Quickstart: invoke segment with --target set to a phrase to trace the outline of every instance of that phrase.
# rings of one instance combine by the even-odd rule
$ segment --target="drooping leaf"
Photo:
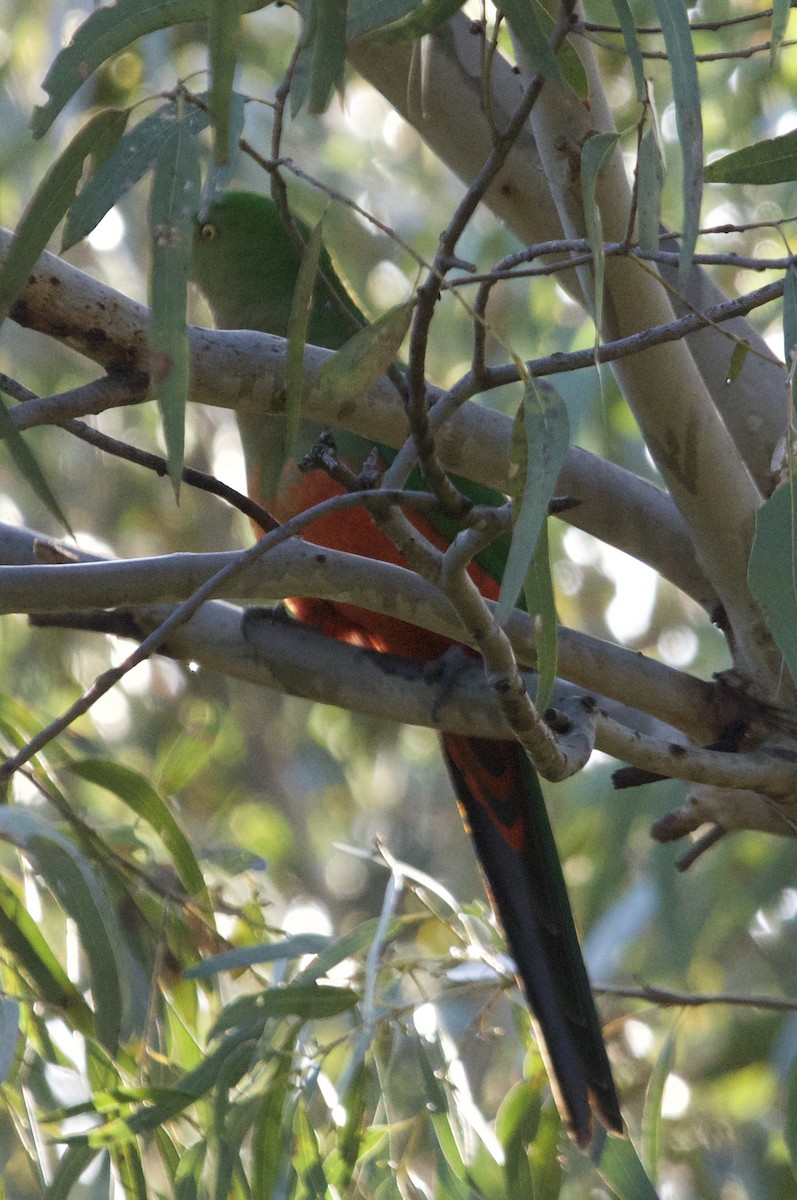
[[[91,1164],[97,1153],[96,1149],[83,1145],[73,1145],[68,1147],[63,1155],[58,1161],[56,1171],[49,1185],[44,1193],[45,1200],[66,1200],[82,1175]]]
[[[50,237],[72,202],[84,168],[85,161],[112,131],[123,129],[130,110],[106,109],[92,117],[72,139],[47,172],[28,204],[18,224],[15,238],[0,270],[0,321],[4,317],[22,290],[32,268],[45,248]]]
[[[687,7],[681,0],[653,0],[661,27],[671,72],[676,121],[683,167],[683,221],[679,268],[683,276],[691,265],[699,226],[703,176],[703,144],[701,95]]]
[[[627,0],[612,0],[612,5],[621,30],[627,53],[632,66],[635,84],[637,100],[640,104],[645,102],[647,89],[645,79],[644,64],[632,12]]]
[[[598,177],[609,159],[618,141],[618,134],[594,134],[583,145],[581,159],[581,180],[585,222],[593,260],[594,298],[594,317],[596,332],[596,348],[601,337],[605,258],[603,250],[603,236],[601,216],[597,193]]]
[[[143,775],[118,762],[97,758],[70,762],[69,767],[71,773],[108,791],[117,797],[150,826],[172,858],[177,873],[187,892],[202,899],[208,912],[212,909],[202,873],[191,847],[167,805]]]
[[[566,407],[557,392],[548,383],[539,383],[530,377],[526,383],[523,400],[515,418],[510,451],[511,461],[509,488],[514,507],[514,530],[494,618],[497,625],[502,624],[512,611],[525,581],[543,523],[547,517],[549,503],[568,448],[569,430]]]
[[[323,217],[314,227],[306,244],[295,283],[287,328],[287,349],[285,383],[286,397],[286,457],[291,457],[298,438],[303,397],[304,365],[304,354],[309,318],[318,276],[319,261],[323,242]]]
[[[69,44],[61,50],[54,60],[42,85],[49,97],[46,104],[35,108],[31,122],[32,135],[38,139],[45,134],[57,116],[79,88],[101,64],[148,33],[182,23],[208,19],[211,0],[117,0],[113,3],[98,6],[78,28]],[[253,12],[270,4],[273,0],[239,0],[241,12]]]
[[[299,8],[302,18],[301,50],[297,59],[291,91],[292,112],[294,117],[307,98],[309,113],[318,115],[326,111],[334,92],[342,89],[345,65],[347,0],[299,0]]]
[[[513,35],[531,61],[535,70],[546,78],[564,81],[560,65],[550,46],[540,14],[540,6],[527,0],[501,0],[499,7],[510,27]]]
[[[797,383],[794,378],[797,374],[797,274],[793,269],[789,269],[786,273],[784,280],[783,307],[784,359],[787,369],[791,374],[791,392],[793,398],[797,392]]]
[[[797,546],[794,532],[797,527],[797,489],[793,477],[780,485],[759,510],[756,516],[756,527],[748,568],[748,580],[753,596],[763,610],[770,630],[783,656],[793,680],[797,681]]]
[[[537,708],[543,712],[548,708],[557,673],[558,661],[557,617],[550,561],[547,520],[540,527],[540,533],[524,584],[524,591],[527,612],[540,617],[540,623],[535,641],[538,683],[535,701]]]
[[[147,171],[151,170],[170,142],[185,133],[194,137],[210,124],[210,113],[188,102],[180,106],[174,101],[170,101],[142,120],[122,138],[117,148],[102,164],[71,205],[66,219],[62,241],[62,251],[68,249],[88,235],[106,214]],[[236,107],[242,107],[244,98],[236,96]]]
[[[507,1200],[522,1200],[535,1195],[528,1150],[535,1138],[540,1115],[540,1095],[528,1082],[523,1081],[514,1085],[502,1101],[496,1116],[496,1133],[504,1152],[504,1175]]]
[[[16,424],[12,419],[0,394],[0,440],[4,440],[9,452],[19,472],[51,514],[69,533],[73,532],[67,518],[50,487],[37,459]]]
[[[637,220],[639,244],[643,251],[654,254],[659,248],[661,205],[661,199],[664,180],[664,168],[661,150],[654,128],[648,128],[640,141],[637,166],[638,178],[638,195]]]
[[[605,1141],[600,1157],[596,1164],[599,1174],[617,1200],[661,1200],[629,1138],[608,1137]]]
[[[778,137],[762,140],[716,159],[705,167],[705,180],[710,183],[772,184],[797,180],[797,129]]]
[[[189,362],[186,314],[187,289],[193,240],[194,219],[199,205],[200,176],[198,156],[194,139],[181,122],[177,135],[165,144],[156,163],[150,200],[149,216],[152,256],[149,298],[150,316],[148,335],[151,390],[160,410],[167,451],[168,472],[177,496],[184,462],[184,428],[189,379]]]
[[[0,942],[14,957],[25,976],[34,984],[42,1000],[56,1010],[64,1010],[66,1018],[86,1035],[92,1031],[93,1017],[81,993],[73,984],[50,947],[38,924],[29,913],[23,900],[4,878],[0,875]]]
[[[657,1058],[647,1087],[642,1119],[641,1142],[641,1160],[650,1178],[655,1180],[659,1169],[661,1126],[662,1122],[662,1104],[665,1086],[674,1064],[676,1044],[675,1031],[671,1030],[667,1037]]]
[[[208,42],[211,73],[210,106],[214,128],[215,161],[220,165],[228,164],[230,157],[230,107],[238,47],[241,10],[240,0],[210,0],[208,27]]]
[[[750,349],[749,345],[738,341],[734,346],[731,356],[725,382],[729,384],[733,383],[739,378]]]
[[[123,1189],[126,1200],[148,1200],[148,1192],[141,1155],[137,1145],[133,1140],[112,1147],[110,1152],[116,1175]]]
[[[5,997],[0,997],[0,1086],[6,1082],[10,1074],[16,1054],[16,1050],[20,1035],[19,1021],[20,1011],[19,1002],[11,998]]]
[[[0,835],[24,852],[67,913],[76,922],[91,977],[97,1035],[103,1045],[111,1049],[116,1048],[124,1018],[129,1008],[129,975],[122,948],[124,944],[111,900],[101,879],[81,853],[62,835],[43,820],[20,808],[0,809]]]
[[[770,37],[770,63],[773,64],[775,60],[786,29],[790,10],[790,0],[772,0],[772,17]]]
[[[317,387],[338,407],[354,396],[367,390],[395,361],[410,324],[412,309],[411,302],[391,308],[374,322],[355,333],[334,356],[326,361],[319,372]]]

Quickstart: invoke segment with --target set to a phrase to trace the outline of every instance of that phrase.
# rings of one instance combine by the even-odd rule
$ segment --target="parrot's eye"
[[[203,224],[200,230],[200,235],[203,240],[210,241],[215,241],[219,236],[219,231],[217,227],[211,224]]]

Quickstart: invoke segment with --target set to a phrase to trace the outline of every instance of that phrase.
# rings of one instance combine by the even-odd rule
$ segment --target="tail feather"
[[[609,1129],[622,1133],[623,1124],[601,1028],[573,920],[559,858],[537,776],[518,743],[444,735],[443,744],[448,766],[463,815],[472,837],[486,881],[538,1030],[558,1104],[577,1142],[584,1147],[591,1141],[593,1107]]]

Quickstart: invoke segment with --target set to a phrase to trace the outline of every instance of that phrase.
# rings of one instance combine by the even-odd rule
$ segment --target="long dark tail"
[[[537,777],[519,743],[445,734],[443,746],[460,807],[472,837],[497,916],[503,928],[541,1043],[558,1105],[576,1141],[585,1148],[592,1139],[592,1108],[611,1131],[623,1132],[623,1123],[600,1024],[577,936],[556,846]]]

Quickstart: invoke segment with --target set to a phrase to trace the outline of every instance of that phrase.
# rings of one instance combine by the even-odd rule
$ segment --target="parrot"
[[[506,937],[558,1107],[569,1132],[581,1148],[588,1148],[594,1136],[593,1112],[608,1130],[622,1135],[624,1127],[602,1031],[578,939],[557,849],[537,774],[517,740],[442,733],[442,749],[457,801],[474,846],[493,909]],[[301,258],[271,198],[256,193],[231,191],[209,202],[196,219],[191,275],[207,302],[217,328],[257,330],[285,338]],[[282,465],[285,417],[238,413],[250,495],[281,522],[342,491],[342,486],[323,471],[299,471],[292,446],[291,459]],[[300,596],[287,603],[294,617],[350,644],[420,660],[437,660],[453,642],[400,620],[347,604]],[[335,295],[316,277],[307,327],[308,342],[337,351],[366,320],[337,273],[327,248],[322,245],[319,266]],[[362,507],[339,514],[328,514],[310,525],[303,536],[311,543],[406,566],[392,542],[380,531]],[[338,454],[356,471],[374,448],[370,442],[344,431],[335,432]],[[477,562],[470,571],[478,587],[489,599],[497,599],[500,581]],[[480,503],[504,504],[506,498],[496,491],[455,479],[466,495]],[[426,518],[410,513],[412,524],[442,548],[446,537]],[[312,448],[322,429],[303,423],[300,452]],[[377,446],[383,468],[396,452]],[[308,228],[297,222],[304,238]]]

